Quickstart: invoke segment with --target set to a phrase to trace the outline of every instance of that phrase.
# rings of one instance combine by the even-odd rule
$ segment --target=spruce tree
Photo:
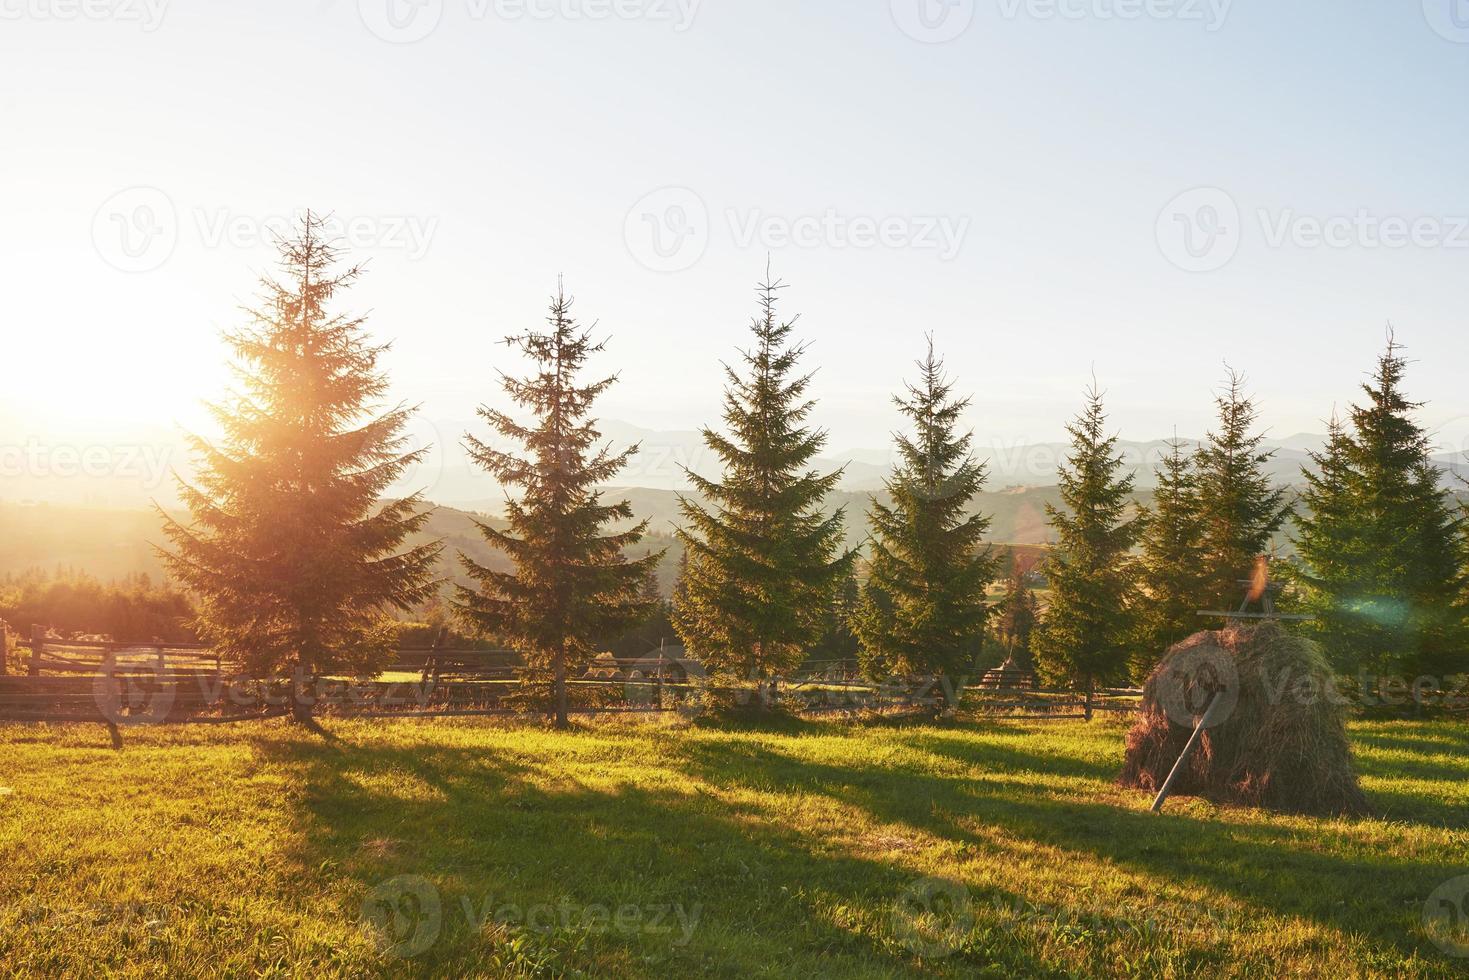
[[[1025,582],[1023,573],[1017,568],[1008,580],[1005,593],[997,604],[994,627],[995,639],[1008,660],[1012,661],[1018,668],[1029,671],[1033,669],[1032,637],[1039,620],[1039,612],[1034,593]]]
[[[930,338],[926,357],[918,363],[919,381],[893,400],[914,430],[895,436],[898,464],[886,484],[890,505],[873,499],[868,517],[871,528],[869,574],[854,623],[865,671],[880,679],[893,675],[922,674],[955,679],[972,667],[982,647],[987,612],[986,593],[998,561],[983,543],[991,519],[970,511],[974,497],[983,489],[987,471],[970,453],[972,434],[956,431],[969,399],[956,399]],[[946,699],[954,690],[953,684],[942,684]]]
[[[501,373],[501,384],[510,399],[535,418],[524,425],[502,411],[483,406],[478,413],[496,434],[523,447],[523,456],[500,450],[469,434],[466,439],[471,458],[507,488],[505,531],[480,522],[480,529],[488,543],[510,556],[514,572],[497,572],[461,555],[461,563],[477,587],[458,587],[458,611],[473,629],[506,641],[525,658],[529,682],[549,681],[557,728],[568,726],[567,678],[595,657],[597,642],[645,621],[651,610],[644,589],[662,553],[629,561],[624,551],[642,540],[648,522],[627,526],[634,517],[629,502],[607,502],[598,488],[624,468],[638,448],[614,452],[609,445],[599,445],[600,434],[590,413],[595,400],[617,380],[615,376],[582,384],[578,377],[589,358],[605,349],[569,315],[572,302],[559,285],[547,318],[549,330],[529,330],[504,341],[532,361],[532,372],[523,379]]]
[[[262,279],[263,299],[248,313],[251,324],[226,336],[243,390],[210,408],[223,433],[219,443],[191,438],[198,463],[195,484],[181,483],[181,495],[193,518],[187,526],[165,515],[163,524],[175,550],[162,553],[172,574],[194,591],[199,601],[197,631],[235,671],[259,679],[294,673],[291,706],[296,721],[316,729],[302,685],[326,674],[372,675],[380,671],[390,656],[394,635],[388,615],[428,599],[434,592],[433,572],[440,549],[436,544],[404,545],[428,518],[419,496],[383,503],[383,493],[428,451],[405,452],[403,432],[412,411],[402,405],[383,411],[378,404],[389,388],[378,362],[388,348],[368,342],[363,318],[332,312],[332,304],[359,278],[360,267],[338,269],[339,249],[320,237],[321,220],[308,211],[294,237],[279,241],[281,277]]]
[[[857,662],[858,642],[853,629],[853,621],[860,602],[861,592],[855,565],[843,576],[834,593],[832,602],[828,609],[822,638],[812,650],[810,659],[820,662],[822,672],[848,669]]]
[[[1365,516],[1359,511],[1361,486],[1353,468],[1354,443],[1343,421],[1334,415],[1329,424],[1327,443],[1321,451],[1310,454],[1314,468],[1303,467],[1304,488],[1301,495],[1301,511],[1294,517],[1297,529],[1296,547],[1300,557],[1293,577],[1305,600],[1305,611],[1314,617],[1306,627],[1317,638],[1335,667],[1349,673],[1371,656],[1371,631],[1368,621],[1355,612],[1370,587],[1368,536],[1361,531]]]
[[[852,564],[853,554],[842,551],[843,509],[824,515],[821,505],[840,479],[840,470],[823,476],[808,467],[825,443],[825,434],[806,425],[815,403],[807,397],[811,376],[794,374],[805,348],[789,343],[795,321],[780,321],[775,310],[781,283],[768,280],[758,287],[760,314],[753,320],[754,348],[741,353],[745,375],[726,365],[725,420],[729,436],[705,428],[703,440],[724,464],[721,482],[685,471],[704,503],[685,497],[679,501],[687,526],[679,530],[688,555],[682,590],[675,604],[675,623],[689,650],[712,671],[755,681],[763,705],[771,680],[801,665],[807,650],[821,640],[833,595]]]
[[[1260,448],[1265,435],[1252,431],[1259,415],[1251,398],[1245,394],[1243,376],[1230,368],[1226,390],[1216,397],[1220,430],[1210,434],[1196,456],[1199,513],[1202,521],[1204,590],[1200,598],[1209,610],[1231,610],[1238,607],[1246,588],[1239,583],[1250,577],[1258,559],[1268,552],[1274,536],[1284,526],[1291,512],[1286,489],[1274,486],[1264,467],[1275,455],[1274,451]]]
[[[1122,474],[1123,458],[1117,451],[1117,436],[1105,434],[1106,419],[1101,392],[1094,385],[1087,393],[1087,407],[1068,427],[1073,447],[1059,474],[1062,507],[1046,506],[1056,540],[1046,560],[1051,589],[1048,607],[1034,641],[1037,664],[1047,678],[1068,681],[1090,692],[1098,682],[1114,682],[1125,678],[1136,626],[1135,618],[1138,599],[1136,560],[1131,553],[1145,531],[1146,515],[1132,512],[1135,474]]]
[[[1316,620],[1312,624],[1338,668],[1448,674],[1465,669],[1462,657],[1464,574],[1460,562],[1464,523],[1443,483],[1444,473],[1433,463],[1431,438],[1412,416],[1422,405],[1409,401],[1401,388],[1406,362],[1392,337],[1369,383],[1362,385],[1368,403],[1350,408],[1350,428],[1334,421],[1326,450],[1314,458],[1319,473],[1307,473],[1298,541],[1309,603]]]
[[[1147,530],[1143,537],[1140,565],[1141,585],[1146,597],[1140,615],[1138,651],[1132,666],[1133,680],[1143,680],[1170,647],[1210,625],[1197,615],[1205,607],[1208,581],[1204,558],[1204,526],[1194,459],[1184,452],[1184,444],[1175,438],[1156,472],[1157,484]]]

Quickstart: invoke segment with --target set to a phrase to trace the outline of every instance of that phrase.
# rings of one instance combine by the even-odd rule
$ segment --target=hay
[[[1119,781],[1123,786],[1154,792],[1162,786],[1212,694],[1224,699],[1171,792],[1283,812],[1325,815],[1364,815],[1370,811],[1352,767],[1341,705],[1334,696],[1333,674],[1318,646],[1272,622],[1199,633],[1169,650],[1145,684],[1140,715],[1127,737],[1125,766]]]

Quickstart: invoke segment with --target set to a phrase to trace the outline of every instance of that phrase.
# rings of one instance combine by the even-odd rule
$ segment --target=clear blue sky
[[[603,413],[648,427],[689,428],[718,418],[720,361],[741,343],[768,252],[819,367],[817,423],[831,430],[833,446],[882,446],[896,420],[887,403],[931,329],[964,387],[978,393],[970,418],[982,444],[1057,440],[1094,366],[1121,432],[1132,439],[1203,432],[1225,359],[1249,374],[1274,435],[1321,429],[1320,419],[1352,396],[1391,322],[1417,359],[1409,382],[1455,447],[1469,436],[1465,322],[1469,299],[1469,135],[1463,104],[1469,67],[1469,10],[1452,20],[1448,1],[1240,0],[1061,0],[953,0],[798,3],[782,0],[556,0],[399,0],[394,21],[383,0],[271,0],[231,5],[193,0],[87,0],[106,16],[66,18],[68,0],[0,0],[0,270],[6,382],[0,386],[1,441],[106,427],[113,435],[199,422],[198,400],[217,394],[225,379],[217,330],[233,324],[270,252],[254,241],[265,220],[308,206],[360,220],[370,274],[352,300],[396,346],[388,362],[398,391],[435,419],[465,419],[482,400],[498,401],[494,368],[511,366],[497,339],[538,319],[558,273],[613,340],[602,367],[623,374]],[[1222,254],[1181,254],[1169,202],[1194,187],[1217,188],[1187,205],[1232,202]],[[888,221],[889,242],[854,248],[850,227],[787,244],[779,229],[831,212],[845,224]],[[1368,247],[1355,215],[1373,222],[1430,220],[1404,248]],[[646,236],[661,223],[663,237],[691,229],[691,250],[659,259]],[[1354,219],[1341,246],[1312,245],[1310,222]],[[130,256],[118,244],[133,220],[163,234]],[[965,232],[954,255],[927,245],[932,225]],[[917,40],[921,1],[946,44]],[[1218,225],[1217,210],[1185,214],[1197,236]]]

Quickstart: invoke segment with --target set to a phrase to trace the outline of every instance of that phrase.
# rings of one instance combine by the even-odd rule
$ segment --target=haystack
[[[1154,793],[1162,786],[1212,698],[1222,699],[1171,793],[1285,812],[1327,815],[1368,813],[1368,806],[1352,767],[1342,708],[1334,696],[1333,673],[1317,645],[1268,620],[1258,625],[1232,625],[1222,630],[1200,632],[1167,652],[1145,684],[1140,715],[1127,737],[1125,765],[1120,784]]]

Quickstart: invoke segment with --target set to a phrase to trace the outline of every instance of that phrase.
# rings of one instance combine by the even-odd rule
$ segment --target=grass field
[[[129,731],[126,751],[111,753],[99,728],[0,727],[0,973],[24,976],[306,976],[423,975],[656,977],[1153,976],[1465,976],[1469,961],[1442,952],[1424,929],[1424,904],[1440,885],[1469,872],[1469,730],[1458,724],[1369,723],[1353,727],[1358,766],[1380,818],[1360,822],[1279,817],[1180,799],[1155,818],[1143,796],[1114,788],[1124,730],[1115,723],[789,724],[764,731],[621,722],[563,734],[476,722],[333,723],[342,741],[330,745],[274,722],[251,727]]]

